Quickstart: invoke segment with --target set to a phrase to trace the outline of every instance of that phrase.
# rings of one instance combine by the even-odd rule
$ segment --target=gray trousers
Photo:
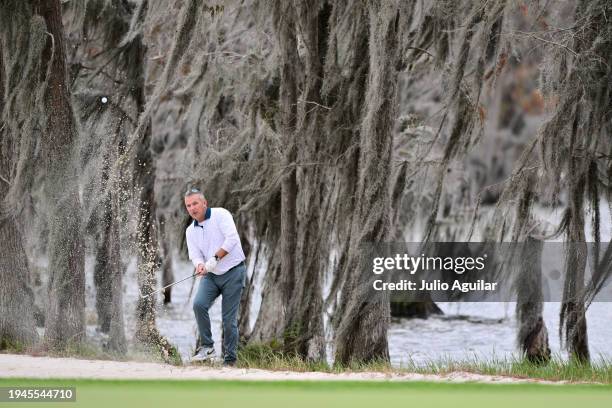
[[[222,295],[222,311],[224,360],[230,362],[235,361],[239,333],[237,320],[242,290],[246,281],[246,268],[244,262],[241,263],[220,276],[208,272],[200,281],[197,293],[194,299],[193,308],[201,341],[204,347],[213,347],[214,343],[212,337],[209,310],[218,296]]]

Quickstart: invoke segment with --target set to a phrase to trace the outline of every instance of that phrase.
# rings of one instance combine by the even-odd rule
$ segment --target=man
[[[194,188],[187,191],[184,198],[186,208],[193,220],[186,230],[186,240],[190,259],[195,267],[197,275],[202,276],[193,305],[202,347],[191,361],[206,361],[215,356],[214,343],[212,337],[210,320],[208,311],[218,296],[222,295],[222,316],[224,335],[224,365],[231,366],[235,365],[238,334],[237,316],[242,292],[246,277],[245,257],[233,218],[230,212],[223,208],[210,208],[201,190]]]

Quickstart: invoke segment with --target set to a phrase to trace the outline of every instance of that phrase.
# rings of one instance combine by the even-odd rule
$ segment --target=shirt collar
[[[212,208],[208,207],[205,213],[204,221],[205,221],[210,218],[211,214],[211,209]],[[197,220],[194,219],[193,222],[193,226],[196,227],[203,227],[203,224],[199,224]]]

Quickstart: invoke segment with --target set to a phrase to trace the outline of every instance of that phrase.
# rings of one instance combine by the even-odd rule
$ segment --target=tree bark
[[[160,243],[162,254],[162,286],[166,286],[170,284],[174,281],[174,276],[172,268],[172,250],[170,246],[169,238],[166,233],[166,227],[165,225],[166,221],[164,215],[159,215],[159,223]],[[163,292],[163,303],[166,304],[171,303],[172,299],[172,286]]]
[[[134,184],[139,191],[138,196],[138,224],[137,228],[138,262],[138,283],[141,295],[147,294],[156,289],[156,272],[159,259],[158,250],[158,244],[155,212],[156,208],[154,190],[154,179],[155,169],[150,148],[151,133],[149,124],[145,132],[144,140],[138,147],[134,169]],[[139,298],[137,306],[137,323],[136,338],[140,341],[146,343],[155,343],[159,334],[155,326],[155,308],[156,296],[152,296],[145,298]]]
[[[38,338],[34,316],[34,296],[27,279],[28,275],[28,267],[21,235],[15,219],[10,216],[0,221],[0,241],[2,242],[3,254],[0,258],[0,349],[21,349],[37,342]],[[5,194],[8,189],[4,187],[4,183],[0,182],[0,194]]]
[[[529,237],[525,243],[519,244],[521,248],[520,257],[521,261],[521,268],[517,276],[517,296],[516,311],[519,328],[517,336],[518,343],[526,359],[534,363],[544,363],[550,360],[551,352],[549,346],[547,329],[542,316],[543,304],[541,259],[543,247],[543,241]]]
[[[298,64],[295,18],[293,7],[289,1],[278,1],[275,7],[275,28],[280,54],[280,88],[279,92],[280,118],[279,129],[286,148],[283,159],[283,165],[288,173],[283,177],[281,187],[281,263],[280,268],[282,284],[282,301],[280,309],[280,324],[284,326],[287,312],[286,305],[290,304],[294,289],[296,273],[297,227],[297,184],[295,163],[297,159],[297,147],[295,134],[297,107],[297,77],[295,71]]]
[[[0,204],[0,242],[2,242],[2,256],[0,256],[0,349],[11,348],[19,348],[30,346],[38,341],[34,316],[34,296],[29,284],[29,275],[26,253],[23,244],[23,238],[17,224],[15,217],[3,211],[4,201],[9,189],[9,176],[14,160],[11,140],[4,129],[4,108],[5,86],[6,76],[4,71],[3,48],[0,42],[0,187],[0,196],[2,200]]]
[[[121,242],[119,221],[120,217],[119,199],[115,188],[106,189],[108,181],[108,165],[103,170],[102,180],[103,178],[102,191],[108,191],[97,210],[99,214],[99,224],[101,231],[97,238],[96,259],[94,270],[94,282],[96,289],[96,308],[98,316],[98,324],[102,332],[109,333],[109,340],[108,349],[121,354],[127,353],[123,312],[123,272],[120,252]],[[106,164],[110,161],[107,156]]]
[[[279,313],[278,308],[284,301],[282,290],[281,271],[281,267],[278,253],[280,245],[276,245],[277,250],[268,255],[270,262],[267,268],[262,289],[262,295],[261,304],[255,324],[248,342],[257,343],[267,343],[279,340],[282,336],[283,327],[283,320],[278,318]]]
[[[392,4],[368,3],[370,38],[369,48],[370,64],[365,108],[360,135],[359,181],[355,196],[356,210],[353,216],[350,247],[346,264],[348,278],[342,292],[342,303],[346,303],[335,338],[336,351],[335,364],[346,364],[379,360],[389,361],[387,334],[389,322],[389,297],[384,293],[373,294],[366,288],[371,274],[368,261],[363,255],[362,244],[385,242],[390,233],[391,194],[390,187],[391,168],[390,164],[393,138],[392,129],[396,111],[397,54],[398,50],[397,27],[398,15]]]
[[[248,275],[242,292],[239,309],[238,324],[238,328],[240,336],[240,344],[246,344],[250,337],[250,309],[252,302],[252,297],[254,289],[254,284],[257,278],[256,268],[249,279]],[[247,258],[245,262],[247,266],[247,273],[250,265],[256,265],[259,253],[259,241],[252,245],[243,228],[240,237]],[[242,225],[246,225],[248,223],[242,223]]]
[[[322,166],[302,166],[296,176],[296,201],[297,220],[296,265],[293,271],[294,275],[285,276],[290,282],[284,289],[292,289],[286,311],[287,315],[284,324],[283,337],[285,351],[315,361],[325,360],[325,340],[323,318],[322,280],[323,258],[328,251],[322,247],[322,241],[319,237],[322,224],[322,191],[325,181]],[[332,8],[330,4],[316,0],[296,2],[296,19],[305,47],[305,79],[295,137],[297,149],[296,158],[299,163],[315,163],[321,160],[321,154],[326,146],[323,128],[324,120],[321,92],[324,73],[323,69],[327,50],[329,34],[329,19]],[[303,187],[297,192],[297,184]],[[283,242],[288,237],[282,235]]]
[[[61,17],[61,6],[59,0],[50,0],[38,3],[38,11],[45,21],[50,35],[42,55],[43,63],[50,69],[44,99],[46,118],[44,141],[47,151],[47,176],[44,190],[46,198],[50,206],[49,235],[49,303],[47,309],[45,341],[50,348],[63,349],[72,344],[78,345],[85,337],[85,321],[84,317],[85,297],[84,254],[82,238],[82,222],[81,205],[78,190],[78,168],[76,163],[77,131],[67,82],[66,61],[63,27]]]
[[[581,362],[588,362],[590,358],[587,333],[586,312],[584,301],[585,284],[584,283],[587,258],[587,249],[585,232],[584,207],[584,198],[586,179],[586,168],[582,167],[583,163],[577,152],[579,144],[578,135],[579,131],[578,126],[580,119],[580,108],[577,106],[571,134],[569,166],[569,221],[568,228],[564,288],[561,309],[561,319],[560,330],[565,329],[565,342],[571,357]]]
[[[347,270],[346,265],[350,245],[352,217],[356,206],[355,193],[357,189],[359,168],[359,126],[365,104],[369,64],[369,36],[367,11],[364,4],[360,3],[351,10],[351,19],[354,23],[354,32],[349,47],[353,50],[350,63],[350,75],[342,76],[339,79],[333,112],[328,117],[328,121],[326,125],[327,132],[334,132],[338,134],[337,138],[330,140],[334,144],[331,150],[336,157],[345,157],[341,165],[334,169],[333,176],[334,183],[338,185],[337,197],[341,198],[336,205],[333,217],[339,245],[339,255],[336,269],[327,299],[327,306],[333,306],[332,325],[336,330],[346,305],[338,301],[338,296],[352,271]],[[329,75],[326,81],[331,81],[333,77]]]
[[[110,332],[111,316],[110,310],[111,306],[111,298],[110,279],[108,279],[109,271],[112,267],[109,264],[107,245],[111,239],[108,235],[111,231],[111,226],[108,220],[109,215],[106,208],[100,208],[101,214],[101,222],[104,224],[100,226],[101,230],[100,236],[96,240],[96,257],[94,269],[94,285],[96,292],[96,309],[99,329],[104,333]],[[109,204],[108,200],[103,200]]]

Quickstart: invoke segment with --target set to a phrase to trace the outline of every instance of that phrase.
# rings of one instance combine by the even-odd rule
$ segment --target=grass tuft
[[[612,363],[608,360],[602,358],[595,362],[588,365],[577,360],[565,360],[557,354],[547,363],[536,363],[517,358],[496,358],[485,360],[475,357],[458,361],[449,358],[429,361],[425,364],[417,364],[412,361],[401,365],[400,370],[410,372],[429,374],[445,375],[455,372],[468,372],[468,373],[529,379],[536,379],[554,381],[585,382],[594,382],[606,384],[612,384]]]
[[[11,340],[5,337],[1,337],[0,340],[0,350],[5,351],[11,353],[22,353],[26,348],[23,344],[23,343],[13,340]]]
[[[278,342],[275,341],[268,343],[249,344],[239,349],[237,359],[238,367],[245,368],[256,368],[277,371],[292,371],[303,372],[320,371],[327,372],[329,368],[328,364],[323,361],[311,361],[305,360],[296,355],[294,355],[283,352],[282,345]]]
[[[308,361],[297,356],[284,353],[280,344],[276,343],[248,344],[238,352],[238,367],[245,368],[254,368],[278,371],[340,373],[353,372],[376,372],[402,374],[415,373],[424,374],[447,375],[456,372],[465,372],[474,374],[554,381],[582,382],[612,384],[612,362],[601,358],[595,363],[585,364],[575,360],[566,361],[560,356],[553,356],[547,364],[535,363],[519,359],[503,359],[495,358],[487,360],[477,357],[461,360],[453,360],[449,358],[428,361],[424,364],[418,364],[411,360],[406,363],[402,363],[399,368],[393,367],[385,360],[364,363],[354,362],[348,365],[330,365],[326,362]]]

